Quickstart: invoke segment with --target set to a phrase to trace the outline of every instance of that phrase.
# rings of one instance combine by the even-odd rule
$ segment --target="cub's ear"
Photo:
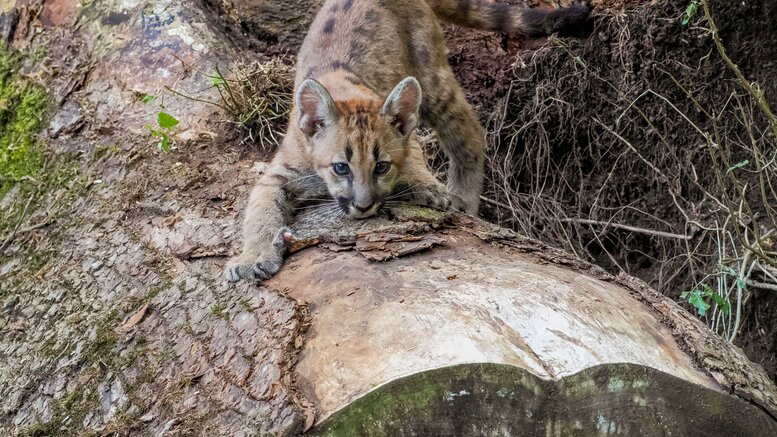
[[[391,92],[384,103],[381,112],[382,116],[404,136],[408,135],[417,127],[418,119],[418,110],[421,102],[422,94],[420,85],[414,77],[407,77],[400,82]]]
[[[330,95],[326,89],[318,82],[312,79],[306,79],[299,87],[295,95],[295,103],[300,112],[299,127],[306,136],[311,137],[317,133],[322,128],[330,125],[336,121],[338,116],[338,112]]]

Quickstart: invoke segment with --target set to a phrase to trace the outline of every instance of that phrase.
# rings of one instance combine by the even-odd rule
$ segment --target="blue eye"
[[[350,172],[349,166],[347,164],[340,162],[336,163],[333,163],[332,166],[333,170],[337,175],[344,176],[348,175]]]
[[[388,172],[391,166],[391,162],[382,161],[377,163],[375,169],[375,173],[380,175]]]

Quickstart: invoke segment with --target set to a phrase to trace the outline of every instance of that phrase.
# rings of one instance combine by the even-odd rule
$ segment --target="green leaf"
[[[707,311],[710,307],[710,304],[705,301],[701,290],[695,289],[697,290],[686,291],[681,293],[681,297],[686,299],[696,310],[701,317],[705,316]]]
[[[714,302],[723,314],[727,315],[731,312],[731,307],[729,301],[722,296],[716,293],[712,293],[711,297]]]
[[[735,278],[735,282],[738,288],[745,289],[747,284],[745,279],[739,275],[739,272],[728,266],[720,265],[719,268],[723,273]]]
[[[156,98],[155,96],[147,94],[144,94],[140,99],[141,102],[145,104],[148,104],[155,100]]]
[[[692,18],[694,17],[698,9],[698,5],[697,0],[692,0],[688,5],[682,20],[682,25],[687,26]]]
[[[212,84],[215,86],[220,86],[225,84],[225,81],[223,77],[219,75],[211,77]]]
[[[749,164],[749,160],[746,159],[746,160],[741,161],[731,166],[727,171],[727,173],[729,173],[733,171],[741,168]]]
[[[166,153],[170,153],[169,137],[166,133],[162,132],[160,136],[162,138],[158,146],[160,149]]]
[[[689,303],[696,308],[697,311],[700,316],[705,316],[707,311],[710,307],[710,304],[707,303],[700,294],[696,293],[692,293],[690,298]]]
[[[160,127],[169,129],[174,127],[179,124],[179,120],[169,114],[165,112],[159,112],[158,115],[157,120]]]

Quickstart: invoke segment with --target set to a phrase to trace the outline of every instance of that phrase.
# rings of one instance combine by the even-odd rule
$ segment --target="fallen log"
[[[301,236],[293,255],[279,274],[265,284],[309,308],[309,327],[294,370],[297,390],[313,426],[310,409],[316,412],[315,435],[542,435],[593,435],[598,433],[624,435],[771,435],[777,432],[775,389],[766,376],[731,345],[719,339],[685,311],[632,278],[612,276],[569,255],[468,216],[438,213],[410,207],[392,210],[390,216],[368,221],[325,222],[310,214],[295,225]]]

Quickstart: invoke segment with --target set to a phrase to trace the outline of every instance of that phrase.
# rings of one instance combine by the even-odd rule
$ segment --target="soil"
[[[755,292],[745,307],[743,317],[746,322],[743,327],[736,344],[740,346],[748,357],[754,362],[762,365],[771,379],[777,382],[777,295],[774,291]]]
[[[679,23],[688,1],[673,0],[656,2],[633,1],[601,2],[596,6],[611,8],[594,13],[593,37],[583,40],[568,39],[536,49],[543,42],[511,40],[502,36],[453,27],[447,29],[451,65],[489,132],[490,175],[484,195],[502,204],[517,205],[518,216],[493,203],[484,205],[481,215],[549,243],[566,248],[612,272],[623,271],[640,278],[677,301],[681,292],[697,286],[706,272],[717,270],[714,239],[689,228],[682,213],[673,206],[673,195],[700,221],[711,220],[710,210],[696,209],[704,199],[683,170],[695,165],[701,185],[713,186],[712,172],[702,170],[713,165],[686,123],[654,97],[642,108],[651,123],[627,108],[644,90],[651,89],[663,95],[703,128],[711,126],[675,83],[675,79],[707,108],[720,108],[733,93],[743,93],[718,56],[698,14],[687,28]],[[713,1],[711,7],[726,48],[747,77],[758,82],[769,102],[777,102],[777,83],[771,79],[777,74],[777,45],[763,40],[777,31],[777,0],[763,0],[745,3]],[[755,362],[764,366],[773,379],[777,377],[777,334],[770,327],[777,326],[777,312],[769,310],[776,304],[772,293],[756,292],[744,307],[743,328],[737,341]],[[559,219],[581,217],[628,224],[642,228],[693,235],[695,262],[687,263],[683,243],[641,234],[560,223]],[[602,128],[611,125],[639,151],[641,157],[659,167],[665,174],[661,176],[635,158],[623,143]],[[722,117],[722,130],[732,137],[746,135],[730,113]],[[510,196],[505,197],[505,186],[509,186]]]

